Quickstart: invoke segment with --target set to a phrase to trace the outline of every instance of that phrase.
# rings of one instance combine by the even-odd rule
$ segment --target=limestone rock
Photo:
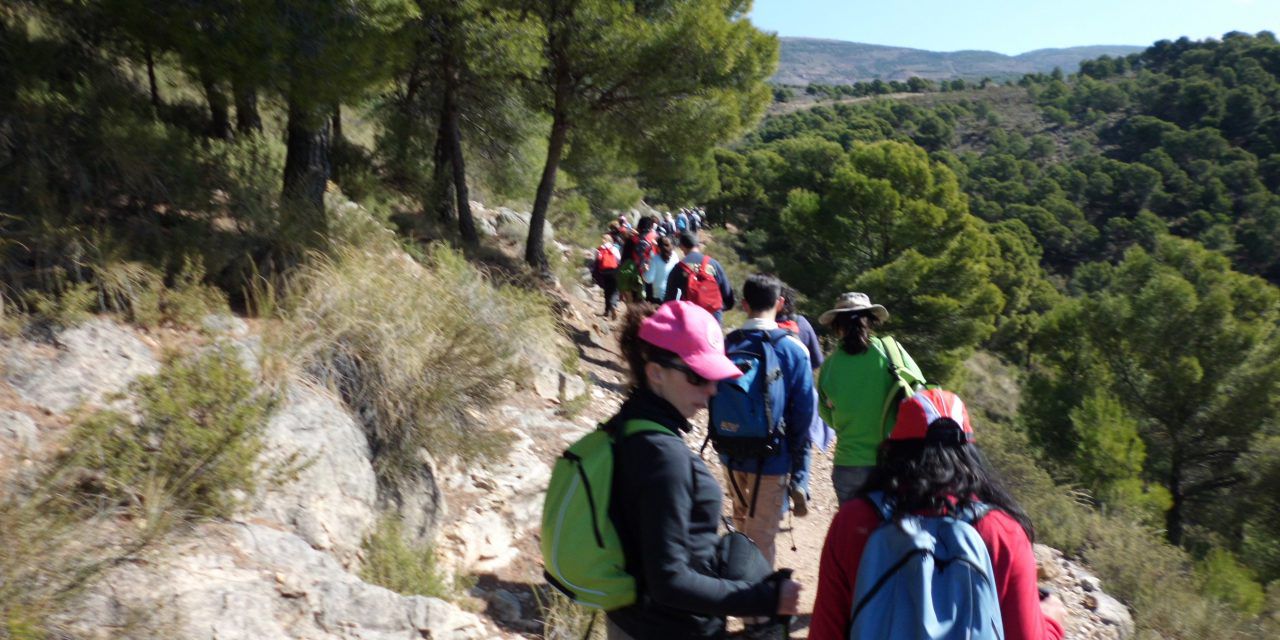
[[[133,564],[111,572],[103,583],[87,597],[73,626],[85,638],[111,638],[130,621],[130,612],[150,612],[145,626],[168,629],[166,636],[186,640],[352,639],[359,640],[406,640],[423,637],[444,640],[477,640],[502,637],[501,633],[476,616],[438,599],[403,595],[364,582],[342,568],[332,556],[316,550],[295,534],[255,524],[206,524],[164,558],[146,566]]]
[[[97,318],[75,327],[59,331],[53,336],[54,347],[16,339],[0,342],[0,371],[22,400],[51,412],[60,413],[68,411],[82,403],[101,404],[112,394],[124,391],[138,376],[155,374],[161,365],[149,348],[130,329],[109,319]]]
[[[553,367],[539,366],[534,368],[532,379],[532,385],[533,389],[538,396],[548,400],[555,400],[559,398],[560,390],[560,381],[561,375],[559,371]]]
[[[35,421],[29,416],[21,412],[4,410],[0,412],[0,456],[13,452],[21,453],[34,451],[38,445],[38,428]]]
[[[579,427],[556,418],[552,412],[518,410],[509,406],[504,412],[517,426],[511,431],[514,438],[505,460],[493,463],[485,467],[446,470],[445,475],[455,479],[447,486],[470,503],[470,508],[443,529],[446,559],[460,571],[493,571],[509,564],[521,552],[515,542],[540,523],[543,496],[550,477],[550,468],[535,448],[535,443],[527,434],[535,431],[531,424],[543,425],[537,429],[559,428],[563,424],[574,430]],[[456,481],[460,475],[465,481]]]
[[[1135,624],[1129,611],[1124,605],[1114,598],[1100,591],[1089,594],[1094,600],[1095,605],[1093,611],[1103,623],[1115,628],[1118,632],[1118,637],[1124,639],[1133,637],[1135,630]]]
[[[268,461],[281,461],[292,455],[308,465],[293,480],[262,495],[255,515],[287,526],[316,549],[332,551],[345,562],[354,561],[364,537],[375,525],[377,518],[377,484],[365,435],[340,402],[327,391],[309,386],[295,380],[287,384],[280,407],[272,415],[264,435]]]

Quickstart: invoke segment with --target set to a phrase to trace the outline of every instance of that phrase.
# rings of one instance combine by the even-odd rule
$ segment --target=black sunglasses
[[[665,368],[676,370],[682,372],[690,384],[694,386],[704,386],[715,382],[698,374],[682,362],[676,362],[668,360],[655,360],[654,362]]]

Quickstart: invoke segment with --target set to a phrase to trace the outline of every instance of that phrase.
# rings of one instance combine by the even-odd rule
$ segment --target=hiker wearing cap
[[[646,305],[630,308],[619,341],[631,375],[631,393],[609,423],[624,425],[634,420],[658,424],[660,429],[636,432],[617,440],[614,451],[614,474],[609,513],[625,552],[627,572],[637,579],[637,603],[608,612],[609,640],[630,640],[724,637],[726,616],[762,616],[795,614],[801,585],[778,575],[752,581],[725,579],[716,575],[718,534],[723,495],[717,482],[702,460],[689,449],[682,437],[692,429],[688,419],[706,407],[716,392],[717,381],[740,376],[742,372],[725,356],[721,329],[710,313],[688,302],[668,302],[654,310]]]
[[[1006,640],[1061,640],[1066,609],[1056,594],[1041,598],[1032,546],[1034,530],[1027,516],[993,474],[974,441],[974,430],[962,399],[947,390],[921,390],[902,403],[891,433],[879,449],[879,460],[857,498],[841,506],[828,531],[820,562],[819,584],[809,636],[812,640],[843,640],[847,638],[934,637],[999,638]],[[1004,634],[995,634],[997,624]]]
[[[792,479],[801,471],[810,440],[810,428],[814,413],[813,381],[808,352],[798,338],[777,326],[776,315],[783,303],[781,281],[767,274],[754,274],[744,282],[742,304],[749,320],[725,338],[725,352],[745,375],[722,382],[710,408],[709,439],[721,455],[732,500],[734,526],[756,542],[772,566],[776,556],[776,537],[780,528]],[[764,373],[765,380],[750,380],[757,373]]]
[[[835,430],[837,436],[833,473],[833,483],[839,503],[850,501],[875,464],[877,449],[896,419],[896,392],[899,378],[895,373],[922,382],[923,378],[915,362],[901,345],[891,338],[874,336],[873,330],[889,318],[889,312],[881,305],[872,303],[866,293],[850,292],[841,295],[833,308],[818,317],[821,324],[831,327],[841,344],[825,361],[818,375],[819,416]]]
[[[678,268],[672,271],[668,279],[664,301],[685,300],[690,301],[712,313],[718,322],[722,322],[723,312],[733,308],[735,301],[733,289],[723,268],[718,261],[700,251],[697,237],[693,233],[686,231],[679,234],[680,249],[685,255]]]

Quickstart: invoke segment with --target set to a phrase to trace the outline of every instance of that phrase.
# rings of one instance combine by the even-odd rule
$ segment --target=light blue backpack
[[[880,491],[867,496],[885,521],[868,538],[856,578],[850,640],[1004,640],[1003,627],[990,556],[982,539],[973,525],[991,509],[983,503],[973,503],[955,517],[945,516],[932,517],[909,515],[894,523],[893,506]]]

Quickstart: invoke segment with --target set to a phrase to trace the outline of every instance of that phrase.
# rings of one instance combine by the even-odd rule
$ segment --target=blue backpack
[[[955,516],[906,516],[894,523],[892,503],[880,491],[867,496],[885,521],[870,535],[863,553],[856,579],[849,640],[880,640],[888,638],[911,640],[1004,640],[1003,627],[991,560],[984,542],[973,525],[991,509],[983,503],[972,503]]]
[[[757,459],[762,470],[766,459],[782,450],[785,428],[783,417],[786,399],[785,387],[775,345],[789,334],[784,330],[741,330],[730,333],[725,344],[746,343],[725,354],[744,373],[739,378],[719,381],[717,392],[710,402],[707,440],[711,442],[718,453],[732,460]],[[761,477],[757,475],[757,486],[752,496],[750,512],[753,516]],[[742,491],[734,484],[733,488],[742,499]]]

